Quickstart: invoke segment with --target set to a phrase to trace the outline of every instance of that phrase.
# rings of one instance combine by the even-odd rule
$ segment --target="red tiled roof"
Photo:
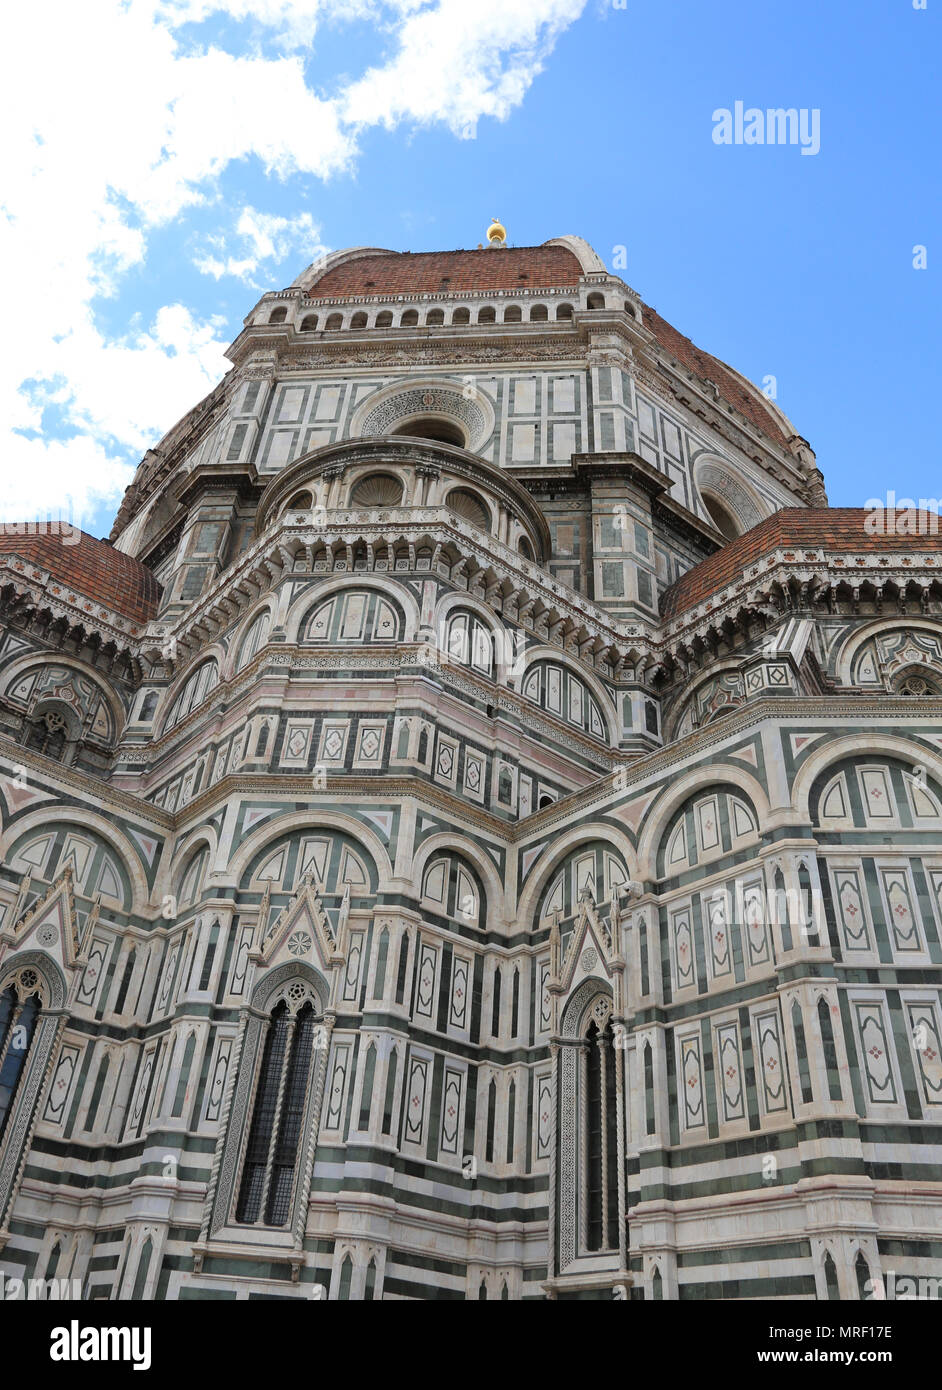
[[[642,305],[643,322],[666,352],[693,372],[699,379],[712,381],[717,387],[722,397],[768,437],[780,443],[787,443],[788,436],[783,431],[774,413],[765,407],[760,400],[747,389],[720,360],[701,350],[688,338],[681,334],[648,305]]]
[[[152,571],[138,560],[83,532],[66,527],[60,532],[50,528],[38,534],[29,534],[26,524],[7,523],[0,527],[0,556],[14,555],[46,571],[66,587],[136,623],[146,623],[156,614],[161,589]],[[17,525],[22,525],[22,534],[17,533]]]
[[[774,551],[787,548],[866,554],[894,551],[942,551],[942,520],[936,516],[937,534],[928,534],[932,519],[925,512],[919,529],[927,534],[916,535],[872,534],[865,529],[864,522],[870,513],[864,508],[783,508],[681,576],[662,596],[661,615],[665,620],[676,617],[737,580],[748,566]]]
[[[549,288],[576,288],[582,272],[579,261],[568,248],[560,246],[537,246],[422,253],[386,253],[355,258],[330,268],[312,286],[309,294],[312,299],[330,297],[433,293],[459,293],[463,291],[519,290]]]

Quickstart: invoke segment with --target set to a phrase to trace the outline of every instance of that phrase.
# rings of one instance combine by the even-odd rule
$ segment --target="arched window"
[[[480,324],[496,322],[496,312],[494,306],[484,306],[479,310],[476,321]]]
[[[584,1049],[584,1108],[587,1208],[586,1248],[590,1251],[618,1248],[618,1191],[616,1057],[610,1017],[602,1028],[594,1018],[586,1031]]]
[[[293,496],[285,509],[285,513],[300,512],[304,512],[310,510],[314,503],[313,495],[310,490],[306,489],[300,491]]]
[[[34,1035],[41,1005],[38,989],[39,977],[36,971],[26,967],[0,994],[0,1141],[3,1136],[24,1071],[27,1057]]]
[[[418,311],[414,309],[410,309],[403,313],[399,324],[404,327],[409,326],[418,326]]]
[[[240,671],[251,661],[267,640],[270,623],[270,612],[267,608],[252,621],[240,644],[235,670]]]
[[[704,493],[703,498],[704,503],[711,520],[716,528],[727,540],[734,540],[741,534],[742,528],[730,509],[717,499],[711,495]]]
[[[315,1014],[304,984],[289,985],[286,996],[277,1003],[269,1017],[236,1209],[236,1220],[241,1224],[283,1227],[289,1220],[299,1164],[299,1148],[312,1077],[316,1027]],[[295,1009],[295,998],[305,1001]]]
[[[215,660],[209,660],[198,666],[190,675],[174,699],[164,727],[166,731],[172,728],[201,703],[218,683],[218,668]]]
[[[334,313],[328,316],[325,325],[325,330],[338,330],[342,328],[343,322],[342,314],[338,313]]]
[[[442,326],[444,323],[444,312],[440,309],[433,309],[427,314],[426,319],[427,326]]]
[[[894,693],[915,699],[929,697],[938,695],[939,691],[937,684],[927,678],[921,669],[905,671],[896,681],[894,687]]]
[[[529,318],[531,322],[544,322],[548,321],[548,310],[546,305],[540,304],[536,304],[531,307]]]
[[[474,613],[462,609],[451,614],[447,621],[444,646],[450,660],[478,671],[493,678],[494,662],[494,650],[492,633],[486,623]]]
[[[520,305],[510,305],[505,310],[503,317],[504,323],[514,323],[522,321],[522,311]]]
[[[449,444],[464,448],[467,442],[466,436],[463,429],[457,422],[436,416],[409,419],[391,431],[394,436],[406,436],[426,439]]]
[[[460,307],[454,310],[451,322],[455,325],[466,325],[470,323],[470,312],[468,308]]]
[[[138,722],[146,722],[152,719],[156,708],[159,696],[158,691],[150,691],[145,694],[138,716]]]
[[[279,306],[272,310],[268,320],[268,324],[279,324],[286,321],[287,313],[287,308],[284,306]]]
[[[533,551],[528,539],[524,536],[520,536],[517,541],[517,551],[522,557],[528,560],[533,560]]]
[[[307,315],[302,320],[300,324],[300,332],[311,332],[317,330],[318,320],[317,315]]]
[[[600,293],[595,292],[589,294],[587,298],[587,308],[591,310],[604,309],[605,305],[604,296]]]
[[[375,325],[378,328],[387,328],[392,326],[393,320],[392,312],[387,310],[379,313],[376,318]]]
[[[32,712],[26,726],[25,746],[57,761],[68,761],[65,755],[68,745],[77,742],[80,732],[76,726],[74,716],[70,710],[59,702],[41,702]]]
[[[361,329],[367,327],[367,314],[361,311],[356,313],[351,320],[350,327],[353,329]]]
[[[566,320],[571,320],[573,317],[573,306],[569,303],[563,303],[557,306],[555,317],[557,321]]]

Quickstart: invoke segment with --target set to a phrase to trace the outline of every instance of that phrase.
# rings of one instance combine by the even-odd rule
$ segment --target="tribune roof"
[[[161,589],[152,571],[140,561],[75,528],[34,528],[31,534],[26,522],[20,525],[7,523],[0,531],[0,557],[13,555],[47,572],[70,589],[135,623],[146,623],[156,614]]]
[[[677,617],[740,578],[747,567],[778,550],[823,550],[843,554],[856,552],[862,556],[895,551],[941,551],[942,547],[942,524],[931,534],[927,523],[921,526],[922,534],[883,534],[865,529],[865,521],[870,513],[864,508],[783,508],[688,571],[663,592],[660,614],[664,620]]]

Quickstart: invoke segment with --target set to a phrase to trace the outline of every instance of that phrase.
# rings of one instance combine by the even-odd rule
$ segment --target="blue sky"
[[[383,0],[42,0],[17,10],[0,65],[7,141],[0,194],[11,334],[0,377],[6,464],[0,502],[4,518],[67,514],[92,533],[105,535],[135,463],[227,368],[222,353],[262,290],[284,286],[322,250],[365,243],[412,251],[477,245],[495,214],[519,246],[569,232],[584,236],[611,266],[614,247],[628,248],[623,277],[680,330],[757,382],[775,376],[778,402],[816,451],[833,505],[861,505],[872,496],[939,497],[942,477],[929,406],[938,390],[939,102],[936,77],[941,0],[837,0],[767,4],[666,0]],[[744,105],[819,110],[821,151],[805,157],[797,146],[715,144],[713,111]],[[42,44],[45,82],[22,57]],[[926,246],[926,269],[913,268],[915,246]]]

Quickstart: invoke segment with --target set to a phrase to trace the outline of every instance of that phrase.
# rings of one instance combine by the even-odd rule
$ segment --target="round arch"
[[[604,842],[621,855],[628,870],[630,880],[636,881],[638,877],[636,853],[626,834],[608,823],[594,822],[573,827],[554,838],[552,851],[548,859],[539,858],[536,862],[539,869],[529,876],[520,893],[517,911],[517,923],[529,930],[534,924],[531,920],[541,896],[561,862],[584,843]],[[522,856],[525,846],[520,846],[517,853]]]
[[[711,681],[728,672],[740,674],[742,666],[734,660],[719,662],[709,668],[699,676],[680,701],[671,711],[669,719],[665,721],[665,734],[669,729],[669,736],[664,741],[669,742],[677,737],[677,730],[684,716],[696,699],[698,692]],[[729,709],[737,708],[737,705],[730,705]]]
[[[155,897],[161,898],[180,881],[183,868],[188,866],[194,852],[204,845],[209,849],[209,866],[208,873],[212,873],[212,867],[218,848],[218,837],[214,828],[207,825],[201,825],[188,832],[165,858],[158,875],[160,887],[155,886]]]
[[[938,624],[916,617],[908,618],[879,619],[850,634],[839,647],[835,660],[835,678],[844,684],[850,684],[854,665],[859,652],[870,640],[888,631],[898,632],[902,629],[932,636],[939,640],[940,632]],[[932,666],[932,670],[939,674],[939,667]]]
[[[228,654],[220,662],[220,681],[228,680],[237,673],[237,664],[242,643],[253,623],[267,611],[271,620],[276,611],[276,604],[272,595],[268,595],[247,611],[233,633],[230,641]]]
[[[483,883],[487,898],[488,918],[496,917],[503,923],[506,915],[504,906],[505,886],[498,874],[496,864],[475,845],[467,841],[456,841],[454,835],[443,832],[423,840],[412,861],[412,878],[419,896],[426,866],[434,855],[444,850],[466,860],[475,870]]]
[[[315,608],[338,591],[357,589],[368,589],[382,594],[397,603],[405,615],[405,630],[400,641],[414,641],[420,624],[420,609],[417,599],[408,587],[374,572],[360,573],[348,571],[337,577],[331,578],[305,589],[289,608],[284,623],[287,643],[297,644],[306,619]]]
[[[125,708],[115,690],[105,681],[101,672],[83,660],[70,654],[56,653],[52,662],[40,652],[34,652],[16,657],[2,671],[3,693],[7,691],[19,676],[34,666],[62,665],[67,668],[73,668],[92,682],[104,698],[113,719],[116,738],[120,738],[130,711]]]
[[[494,431],[496,418],[494,405],[488,393],[478,387],[472,402],[463,395],[464,382],[460,377],[426,376],[405,381],[397,380],[369,394],[358,404],[350,421],[349,436],[370,438],[388,436],[398,427],[413,419],[430,415],[455,423],[467,436],[466,450],[474,452],[490,438]]]
[[[791,788],[791,801],[797,820],[806,824],[810,821],[810,791],[818,776],[823,773],[833,764],[852,757],[877,758],[881,756],[896,757],[913,765],[923,765],[942,784],[942,753],[923,744],[918,744],[900,735],[849,735],[830,740],[818,752],[812,752],[798,770]]]
[[[7,956],[0,967],[0,991],[6,989],[13,977],[26,968],[35,970],[42,980],[42,991],[40,995],[43,1009],[60,1009],[65,1005],[67,994],[67,985],[66,980],[57,962],[43,950],[29,949]]]
[[[731,786],[748,797],[759,824],[770,814],[770,802],[758,779],[744,770],[725,764],[710,763],[698,767],[683,775],[668,786],[644,818],[637,851],[640,877],[646,881],[656,878],[656,860],[659,843],[675,811],[689,798],[699,791],[715,786]]]
[[[316,810],[289,814],[266,822],[240,842],[239,848],[230,860],[225,872],[228,883],[237,887],[248,865],[268,844],[294,831],[342,831],[359,844],[364,851],[372,856],[377,873],[377,892],[386,891],[393,876],[389,856],[379,837],[359,820],[333,807],[328,810],[322,806]]]
[[[150,892],[138,849],[112,822],[84,805],[79,816],[74,807],[49,807],[28,813],[9,824],[0,843],[0,858],[7,860],[12,844],[34,828],[48,829],[53,826],[69,825],[80,831],[90,829],[99,834],[119,857],[128,873],[132,891],[128,913],[138,913],[148,905]]]
[[[513,687],[519,694],[530,667],[537,661],[548,660],[565,667],[574,675],[584,682],[595,697],[600,709],[607,728],[609,745],[617,745],[619,737],[619,730],[616,711],[610,694],[604,685],[595,674],[584,669],[569,654],[549,645],[542,645],[526,649],[525,663],[518,682]]]
[[[439,602],[433,615],[432,628],[434,639],[443,651],[447,650],[445,635],[450,615],[456,610],[464,609],[475,614],[487,627],[493,641],[494,669],[494,680],[498,683],[505,683],[505,678],[502,674],[506,669],[506,655],[512,649],[507,630],[494,612],[480,600],[467,594],[459,592],[445,595]]]
[[[414,471],[410,468],[404,469],[398,464],[394,466],[368,460],[358,464],[352,464],[345,470],[342,481],[343,489],[343,507],[350,511],[366,512],[383,510],[378,506],[369,506],[352,501],[353,493],[360,482],[375,475],[392,476],[401,483],[402,491],[400,500],[390,506],[391,511],[412,506],[410,486],[415,487]]]
[[[719,455],[704,452],[697,457],[693,467],[694,485],[704,511],[711,515],[706,505],[706,495],[713,496],[727,512],[731,514],[741,533],[749,530],[769,515],[769,508],[762,501],[749,479],[744,477],[741,469],[734,469],[730,462]]]
[[[159,706],[159,717],[160,737],[169,732],[166,727],[167,720],[178,694],[188,680],[198,668],[212,660],[216,662],[218,674],[217,686],[223,683],[228,656],[221,643],[214,642],[204,649],[177,674],[169,686],[164,689],[163,696]]]

